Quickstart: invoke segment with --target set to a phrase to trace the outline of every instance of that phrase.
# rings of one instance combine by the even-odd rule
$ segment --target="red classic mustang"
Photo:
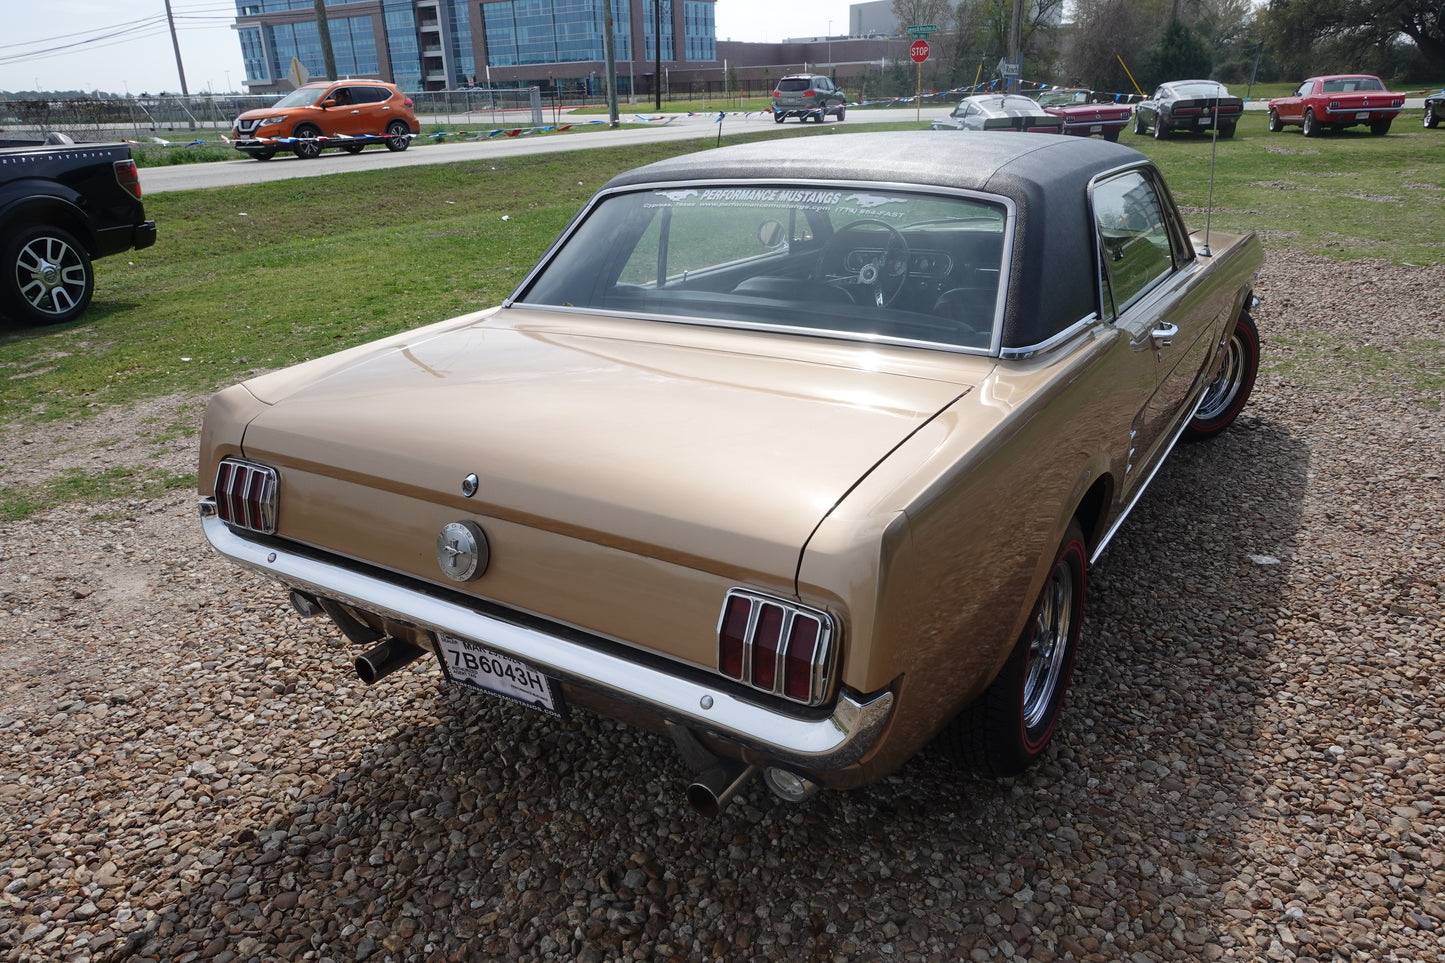
[[[1120,134],[1128,124],[1132,113],[1131,106],[1114,103],[1095,103],[1093,91],[1074,88],[1055,88],[1038,93],[1037,100],[1047,113],[1064,118],[1063,133],[1081,136],[1100,134],[1108,141],[1113,142],[1118,140]]]
[[[1270,132],[1279,132],[1286,125],[1300,125],[1306,137],[1318,136],[1325,130],[1335,131],[1366,123],[1372,135],[1385,135],[1406,100],[1403,94],[1389,92],[1379,78],[1371,75],[1328,75],[1305,80],[1291,96],[1270,99],[1268,125]]]

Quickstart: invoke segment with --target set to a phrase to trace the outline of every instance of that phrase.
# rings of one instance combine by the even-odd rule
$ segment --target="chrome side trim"
[[[278,544],[260,544],[235,533],[216,516],[211,499],[202,499],[200,509],[204,534],[217,551],[239,565],[275,579],[288,587],[333,599],[395,621],[476,640],[527,661],[563,681],[649,711],[678,724],[715,733],[724,739],[766,754],[778,762],[808,769],[843,769],[860,761],[880,736],[891,715],[895,696],[890,692],[861,697],[843,691],[827,717],[801,718],[739,698],[728,689],[702,684],[655,667],[472,609],[448,598],[414,589],[338,564],[292,551]]]
[[[1201,389],[1195,401],[1189,408],[1187,416],[1181,420],[1170,438],[1166,447],[1155,460],[1147,475],[1138,486],[1128,503],[1101,539],[1088,560],[1091,565],[1098,560],[1113,537],[1123,524],[1134,507],[1143,495],[1158,472],[1163,466],[1178,440],[1195,416],[1205,397],[1205,393]]]
[[[1098,313],[1092,313],[1064,329],[1046,341],[1035,345],[1016,348],[1004,348],[999,351],[999,358],[1007,360],[1016,360],[1025,359],[1047,351],[1075,337],[1088,327],[1098,322],[1099,318]]]

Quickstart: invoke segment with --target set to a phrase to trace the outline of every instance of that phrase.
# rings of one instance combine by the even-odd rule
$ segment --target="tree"
[[[1153,53],[1151,85],[1168,81],[1209,77],[1213,67],[1212,58],[1208,47],[1182,20],[1174,19],[1169,23]]]
[[[960,0],[953,13],[956,25],[954,54],[954,79],[956,83],[971,83],[983,64],[982,81],[995,77],[994,65],[1007,54],[1013,0]],[[1061,18],[1064,0],[1025,0],[1023,22],[1021,26],[1023,59],[1028,73],[1049,73],[1038,68],[1041,60],[1053,67],[1052,30]]]
[[[930,24],[936,25],[942,30],[946,30],[951,18],[951,7],[948,0],[892,0],[891,9],[898,21],[900,30],[908,26]]]
[[[1445,7],[1437,0],[1270,0],[1267,17],[1269,39],[1281,60],[1290,60],[1301,73],[1317,69],[1349,70],[1377,64],[1390,54],[1397,34],[1407,37],[1417,48],[1431,77],[1445,72]]]
[[[1148,65],[1139,58],[1139,54],[1152,48],[1157,41],[1159,26],[1168,11],[1162,0],[1078,0],[1075,8],[1076,24],[1065,58],[1066,72],[1069,82],[1103,91],[1124,92],[1136,90],[1129,73],[1147,70]]]

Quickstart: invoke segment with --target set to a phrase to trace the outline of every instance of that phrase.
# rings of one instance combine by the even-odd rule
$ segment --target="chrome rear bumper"
[[[828,716],[803,718],[740,698],[721,685],[711,686],[658,667],[472,608],[444,595],[408,587],[328,558],[239,536],[217,517],[212,499],[201,499],[200,510],[204,532],[214,549],[235,563],[278,580],[286,586],[343,603],[410,626],[470,638],[522,659],[561,681],[631,705],[688,728],[707,731],[736,744],[765,754],[779,764],[817,770],[843,769],[859,762],[881,735],[895,702],[891,691],[864,698],[842,691]]]

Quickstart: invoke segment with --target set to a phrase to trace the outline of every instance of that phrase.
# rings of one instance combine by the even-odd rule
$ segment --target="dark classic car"
[[[1046,111],[1039,103],[1023,95],[1001,94],[985,94],[965,98],[947,117],[932,120],[931,130],[1004,131],[1021,131],[1047,133],[1059,133],[1063,128],[1063,118]]]
[[[1305,137],[1315,137],[1327,131],[1339,131],[1357,125],[1368,125],[1371,135],[1384,136],[1406,100],[1404,94],[1390,92],[1379,78],[1371,75],[1329,75],[1307,79],[1289,96],[1269,100],[1268,130],[1278,132],[1291,125],[1300,125]]]
[[[1209,132],[1217,128],[1219,137],[1232,137],[1243,110],[1243,99],[1230,94],[1224,85],[1208,80],[1183,80],[1160,85],[1151,97],[1134,106],[1134,133],[1144,135],[1152,129],[1156,139],[1164,139],[1174,132]]]
[[[1423,105],[1424,109],[1422,119],[1423,128],[1435,129],[1445,115],[1445,91],[1426,97]]]
[[[252,379],[215,395],[205,415],[199,470],[203,531],[222,555],[280,582],[303,617],[325,614],[360,648],[354,667],[366,683],[427,656],[448,682],[559,715],[579,706],[668,733],[697,775],[686,796],[699,811],[712,814],[756,773],[784,800],[871,782],[893,771],[934,737],[965,761],[992,774],[1016,774],[1045,753],[1058,723],[1080,639],[1089,564],[1102,552],[1180,437],[1211,438],[1234,421],[1252,389],[1260,345],[1247,309],[1263,254],[1255,236],[1190,236],[1155,166],[1140,153],[1096,139],[912,133],[836,135],[825,153],[801,138],[700,151],[616,176],[590,201],[503,304]]]
[[[1077,88],[1051,88],[1037,93],[1038,104],[1047,112],[1063,119],[1062,133],[1078,136],[1102,135],[1107,141],[1117,141],[1121,133],[1127,126],[1132,113],[1131,106],[1110,101],[1097,102],[1093,91]]]

